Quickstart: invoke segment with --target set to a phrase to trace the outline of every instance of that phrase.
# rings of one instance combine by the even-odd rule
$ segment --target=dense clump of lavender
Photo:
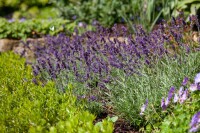
[[[139,73],[138,70],[144,63],[148,65],[154,61],[169,53],[169,49],[165,46],[173,41],[180,45],[184,45],[181,40],[182,40],[183,36],[182,37],[183,32],[182,31],[186,25],[185,21],[181,18],[173,19],[171,23],[163,23],[158,29],[151,32],[152,33],[147,33],[143,30],[141,26],[135,27],[136,31],[135,35],[129,34],[126,28],[124,26],[119,32],[115,25],[112,29],[108,29],[100,27],[97,28],[97,31],[88,31],[81,35],[76,34],[75,36],[68,37],[63,34],[53,37],[49,35],[46,39],[46,45],[43,47],[38,47],[36,55],[37,59],[36,63],[33,67],[34,76],[42,73],[40,72],[47,72],[51,79],[56,79],[59,74],[64,71],[66,72],[66,79],[70,78],[69,77],[68,73],[73,73],[77,81],[82,82],[86,82],[92,80],[96,82],[94,87],[103,85],[102,83],[110,82],[112,74],[112,70],[117,69],[123,70],[128,75],[135,73]],[[171,50],[175,50],[174,45]]]
[[[133,36],[125,33],[124,34],[123,40],[119,40],[118,37],[111,37],[106,29],[101,28],[96,32],[87,32],[81,36],[77,35],[70,37],[66,37],[63,33],[55,37],[46,37],[47,44],[43,47],[37,49],[37,63],[33,66],[34,70],[34,74],[37,75],[43,70],[47,71],[51,78],[55,79],[60,72],[64,70],[68,71],[73,72],[77,80],[83,82],[96,78],[100,81],[108,81],[112,69],[115,68],[124,70],[125,73],[130,74],[137,72],[137,69],[142,61],[146,61],[147,65],[151,62],[151,58],[155,56],[161,56],[165,52],[164,45],[163,46],[164,41],[161,36],[161,32],[157,31],[149,35],[146,34],[142,29],[138,29],[137,36],[133,38]]]

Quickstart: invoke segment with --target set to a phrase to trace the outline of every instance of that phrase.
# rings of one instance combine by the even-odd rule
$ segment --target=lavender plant
[[[122,117],[126,119],[133,124],[141,127],[144,126],[146,127],[146,124],[151,123],[149,128],[156,130],[156,126],[153,126],[155,124],[160,120],[161,121],[165,116],[165,114],[159,114],[160,110],[161,110],[160,105],[160,99],[162,99],[162,106],[163,110],[167,109],[172,99],[173,89],[168,95],[170,96],[167,98],[161,98],[168,93],[168,89],[173,84],[176,89],[180,85],[179,83],[183,80],[179,77],[186,77],[184,76],[192,77],[195,73],[199,71],[200,63],[198,60],[198,56],[200,56],[200,52],[197,53],[191,53],[181,57],[184,58],[184,63],[180,63],[180,59],[175,59],[173,60],[169,57],[165,57],[150,67],[147,65],[142,66],[140,70],[141,74],[142,75],[134,74],[130,76],[126,76],[123,71],[116,71],[117,75],[114,79],[116,80],[112,83],[105,85],[110,91],[109,95],[113,106],[115,111]],[[148,111],[140,111],[144,109],[139,108],[141,107],[146,107],[142,105],[144,105],[146,98],[149,102],[147,107]],[[185,95],[187,96],[187,91],[180,95],[182,96],[182,100],[183,104]]]
[[[42,77],[48,79],[57,79],[59,74],[64,74],[65,80],[67,82],[71,73],[77,81],[82,82],[87,82],[87,86],[92,87],[103,86],[102,82],[108,82],[113,68],[120,69],[129,74],[138,73],[137,68],[139,68],[139,64],[144,61],[148,64],[156,57],[161,57],[166,51],[164,47],[164,40],[160,31],[155,31],[153,34],[147,35],[141,27],[138,27],[138,31],[136,37],[134,37],[130,34],[127,33],[127,29],[123,28],[123,33],[124,40],[120,40],[117,38],[121,35],[117,32],[115,27],[113,27],[113,32],[115,37],[112,37],[107,29],[99,28],[98,32],[92,32],[88,31],[80,36],[78,35],[71,37],[66,37],[62,34],[56,37],[47,37],[47,46],[43,47],[37,49],[37,62],[35,66],[33,66],[35,75],[42,73]],[[59,88],[63,91],[63,87]]]
[[[141,26],[135,26],[136,31],[135,35],[130,35],[128,31],[124,26],[119,33],[115,26],[111,29],[107,29],[100,27],[98,27],[96,32],[92,31],[89,31],[79,36],[78,30],[74,36],[68,37],[62,34],[53,37],[49,36],[45,39],[47,44],[43,47],[37,47],[36,58],[37,56],[36,64],[33,65],[33,72],[35,76],[39,76],[44,82],[48,80],[55,80],[59,92],[65,92],[66,85],[73,82],[75,93],[78,95],[84,95],[85,99],[95,96],[97,100],[101,100],[101,102],[110,101],[116,112],[120,113],[132,123],[136,125],[141,125],[144,118],[138,115],[140,111],[140,106],[142,105],[146,98],[148,98],[149,102],[158,105],[158,99],[162,97],[168,91],[165,89],[170,87],[169,85],[179,83],[181,77],[190,76],[200,67],[200,63],[197,59],[198,53],[192,54],[194,43],[191,39],[185,38],[188,33],[183,32],[188,29],[188,27],[184,20],[181,17],[173,18],[171,22],[163,22],[159,29],[155,30],[150,33],[146,33]],[[149,114],[158,110],[157,106],[154,110],[150,110]],[[152,121],[156,120],[158,117],[157,115]]]

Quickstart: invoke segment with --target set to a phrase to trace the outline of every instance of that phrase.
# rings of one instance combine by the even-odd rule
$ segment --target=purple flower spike
[[[200,83],[200,73],[199,73],[195,76],[195,80],[194,78],[195,81],[195,85],[196,84]]]
[[[169,105],[170,101],[173,96],[175,89],[176,88],[172,86],[169,91],[168,94],[168,96],[165,101],[165,106],[167,107]]]
[[[184,91],[182,86],[181,86],[178,93],[179,97],[181,97],[183,95]]]
[[[148,98],[145,103],[142,105],[140,115],[144,115],[144,111],[145,111],[148,105]]]
[[[165,101],[166,108],[169,104],[170,102],[170,101],[168,97],[167,97]]]
[[[174,96],[174,103],[177,103],[179,99],[178,95],[176,93]]]
[[[197,84],[191,84],[189,88],[190,92],[191,90],[192,92],[197,90]]]
[[[197,90],[200,90],[200,85],[198,83],[197,86]]]
[[[200,128],[200,111],[198,112],[193,116],[190,124],[190,128],[189,132],[197,132]]]
[[[186,99],[187,101],[188,95],[188,89],[186,89],[183,93],[181,97],[180,98],[180,103],[183,104]]]
[[[161,106],[163,110],[166,110],[165,99],[163,97],[161,101]]]
[[[170,101],[173,96],[175,89],[175,87],[171,87],[168,93],[168,100]]]
[[[95,96],[91,96],[89,99],[89,101],[94,101],[98,98]]]
[[[183,86],[187,85],[189,78],[187,77],[185,77],[182,83]]]

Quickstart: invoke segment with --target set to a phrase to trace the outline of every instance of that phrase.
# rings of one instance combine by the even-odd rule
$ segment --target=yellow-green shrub
[[[66,132],[70,133],[77,132],[103,132],[108,133],[113,131],[113,125],[111,121],[107,120],[103,120],[102,123],[94,125],[93,123],[95,116],[84,110],[79,106],[75,106],[76,98],[72,95],[70,91],[63,94],[59,94],[56,90],[53,82],[48,82],[45,86],[35,85],[32,81],[31,67],[25,65],[25,60],[16,55],[12,53],[4,53],[0,55],[0,132],[38,132],[50,132],[54,133],[59,132]]]

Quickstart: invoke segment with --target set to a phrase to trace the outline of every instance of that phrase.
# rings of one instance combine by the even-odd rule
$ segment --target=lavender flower
[[[186,99],[187,101],[188,95],[188,89],[186,89],[183,93],[181,97],[180,98],[180,103],[183,104]]]
[[[79,22],[78,25],[79,27],[83,27],[83,22]]]
[[[174,97],[174,103],[178,102],[179,98],[177,94],[175,94]]]
[[[168,93],[168,96],[169,102],[173,96],[175,89],[175,87],[171,87]]]
[[[175,89],[175,87],[171,87],[168,93],[168,96],[165,101],[165,105],[168,106],[170,102],[170,101],[173,96]]]
[[[187,85],[189,78],[187,77],[185,77],[182,83],[183,86]]]
[[[144,111],[145,111],[148,105],[148,98],[144,104],[143,104],[141,108],[140,115],[144,115]]]
[[[11,23],[15,21],[16,20],[12,18],[7,21],[10,23]]]
[[[94,101],[98,98],[97,97],[92,95],[91,97],[90,95],[89,101]]]
[[[165,103],[165,99],[163,98],[162,98],[161,103],[161,108],[164,110],[166,110],[167,105],[166,107]]]
[[[39,85],[38,81],[34,78],[33,77],[32,81],[34,84]]]
[[[36,66],[32,66],[33,70],[34,77],[35,76],[37,76],[39,74],[40,70],[40,69],[38,65]]]
[[[182,86],[181,86],[178,93],[179,97],[181,97],[183,95],[184,91]]]
[[[197,84],[191,84],[189,88],[190,92],[191,90],[192,92],[197,90],[198,88],[197,89]]]
[[[195,81],[195,85],[196,84],[200,83],[200,73],[199,73],[195,76],[195,80],[194,78]]]
[[[190,124],[190,128],[189,132],[197,132],[200,128],[200,111],[198,112],[193,116]]]
[[[21,18],[19,21],[19,22],[23,22],[27,20],[25,18]]]
[[[167,97],[165,101],[166,108],[169,104],[170,102],[170,101],[168,97]]]
[[[73,18],[71,19],[76,20],[77,18],[77,16],[75,15],[71,17]]]

